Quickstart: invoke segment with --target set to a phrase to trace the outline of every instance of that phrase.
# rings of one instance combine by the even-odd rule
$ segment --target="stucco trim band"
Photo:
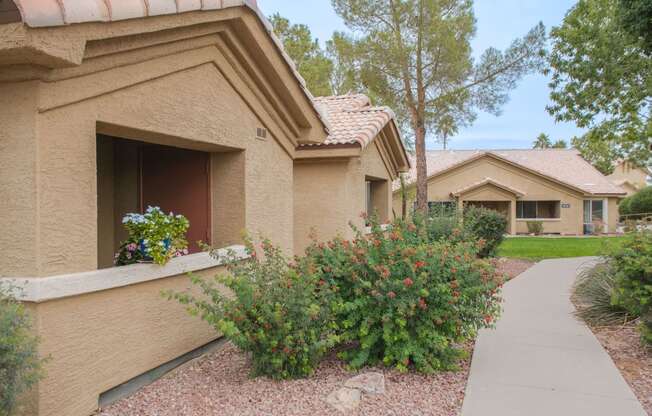
[[[248,257],[244,246],[236,245],[217,250],[218,259],[206,252],[175,258],[163,266],[152,264],[138,264],[93,271],[44,277],[28,277],[12,278],[8,277],[0,279],[0,283],[7,283],[16,289],[16,298],[21,301],[37,303],[127,286],[203,270],[223,265],[223,258],[229,250],[234,252],[237,259],[244,259]]]

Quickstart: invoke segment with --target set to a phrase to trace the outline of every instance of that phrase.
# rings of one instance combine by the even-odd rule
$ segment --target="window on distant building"
[[[517,201],[517,219],[556,219],[560,218],[560,201]]]

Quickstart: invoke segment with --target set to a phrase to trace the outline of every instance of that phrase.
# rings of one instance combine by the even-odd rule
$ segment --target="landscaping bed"
[[[251,368],[245,355],[229,343],[222,349],[200,358],[182,367],[125,399],[102,410],[98,415],[107,416],[132,416],[255,415],[340,415],[338,411],[328,405],[325,400],[328,395],[342,386],[346,380],[357,374],[346,370],[342,361],[332,356],[327,357],[319,366],[313,376],[304,379],[281,381],[274,381],[264,377],[248,378]],[[365,368],[362,372],[378,371],[385,375],[385,393],[381,395],[364,395],[358,408],[347,414],[354,415],[429,415],[454,416],[460,412],[469,371],[471,353],[468,346],[469,357],[459,361],[460,370],[456,372],[448,371],[425,375],[412,372],[402,373],[385,368]]]
[[[255,241],[247,236],[244,242],[248,256],[244,261],[233,253],[212,252],[224,262],[227,272],[208,280],[192,275],[191,282],[202,292],[165,292],[163,296],[187,306],[189,312],[210,323],[228,342],[224,348],[187,365],[128,398],[105,409],[101,415],[276,415],[337,414],[344,410],[347,414],[372,415],[459,415],[469,372],[471,350],[478,330],[492,326],[500,312],[500,291],[505,279],[501,270],[512,277],[521,272],[525,264],[492,259],[504,233],[507,221],[499,214],[489,210],[471,209],[465,212],[463,227],[458,218],[415,218],[394,221],[389,229],[372,217],[366,234],[354,228],[355,237],[349,240],[337,237],[327,243],[314,240],[302,256],[286,257],[282,248],[267,240]]]
[[[640,334],[633,324],[624,325],[597,327],[592,328],[593,332],[611,357],[623,376],[634,392],[648,414],[652,416],[652,351],[644,347],[640,340]]]
[[[531,260],[514,258],[497,258],[495,262],[497,272],[506,276],[507,280],[511,280],[524,272],[535,264],[537,263]]]

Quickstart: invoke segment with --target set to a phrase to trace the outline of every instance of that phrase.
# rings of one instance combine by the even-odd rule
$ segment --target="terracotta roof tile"
[[[430,151],[426,152],[427,168],[428,177],[438,174],[472,159],[481,157],[487,153],[495,156],[582,191],[588,194],[625,194],[623,190],[611,182],[581,156],[576,149],[549,149],[541,150],[517,149],[515,150],[460,150]],[[416,160],[412,157],[412,168],[407,175],[407,183],[412,183],[416,181]],[[395,191],[399,186],[396,182],[394,186]]]
[[[344,144],[358,144],[363,148],[370,144],[380,132],[394,117],[393,111],[387,107],[380,107],[372,106],[368,97],[362,94],[350,94],[339,96],[319,97],[315,98],[316,104],[321,108],[329,123],[330,134],[322,144],[313,146],[318,146]]]

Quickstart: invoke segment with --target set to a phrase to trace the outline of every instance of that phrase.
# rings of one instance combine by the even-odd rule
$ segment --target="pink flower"
[[[127,250],[131,252],[136,251],[137,247],[136,243],[129,243],[131,244],[127,245]]]

